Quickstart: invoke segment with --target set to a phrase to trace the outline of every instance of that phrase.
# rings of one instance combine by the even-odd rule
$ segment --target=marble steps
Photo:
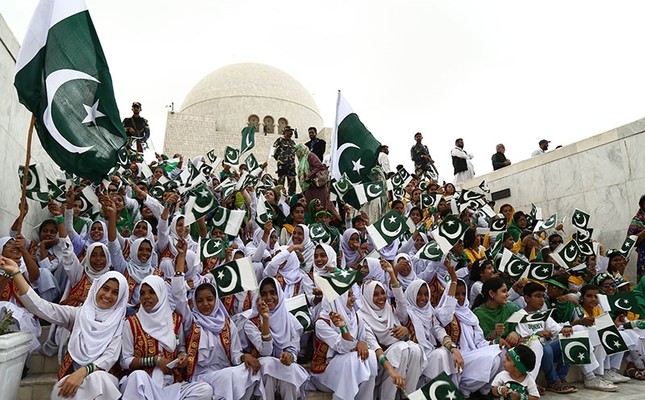
[[[57,375],[59,368],[57,356],[49,357],[37,351],[30,356],[27,362],[27,366],[29,369],[27,377],[21,380],[18,396],[18,400],[40,400],[49,398],[52,389],[57,380]],[[41,344],[45,342],[49,333],[49,326],[43,326],[40,340]]]

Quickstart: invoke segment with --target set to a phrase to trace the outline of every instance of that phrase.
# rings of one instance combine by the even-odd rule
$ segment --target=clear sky
[[[568,144],[645,117],[645,53],[643,49],[644,1],[505,1],[277,0],[192,0],[188,1],[146,0],[86,0],[109,63],[122,118],[131,114],[130,105],[134,99],[143,103],[142,115],[149,119],[154,146],[161,151],[168,105],[173,101],[177,110],[193,85],[212,70],[237,62],[260,62],[280,68],[301,82],[311,93],[320,108],[326,126],[334,125],[336,93],[340,88],[356,113],[381,142],[390,146],[391,164],[402,163],[411,171],[409,153],[414,133],[421,130],[444,179],[453,180],[449,152],[458,136],[465,140],[465,150],[473,153],[477,175],[492,171],[490,159],[497,143],[505,143],[508,157],[513,163],[528,158],[541,138],[552,140],[551,147]],[[0,13],[21,43],[37,0],[0,0]]]

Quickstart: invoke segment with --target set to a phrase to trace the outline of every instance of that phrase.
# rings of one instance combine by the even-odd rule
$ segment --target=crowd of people
[[[327,167],[321,159],[325,146],[310,127],[310,142],[296,146],[289,127],[275,145],[278,168],[275,181],[263,163],[252,170],[246,165],[227,165],[208,171],[207,188],[222,209],[245,211],[244,220],[236,233],[216,223],[214,209],[189,224],[186,193],[177,189],[188,166],[179,153],[172,158],[161,155],[150,166],[150,176],[134,161],[128,174],[114,174],[107,185],[93,186],[81,183],[68,187],[63,204],[48,202],[49,216],[30,234],[18,232],[19,220],[1,241],[0,311],[12,311],[16,326],[35,335],[31,350],[59,356],[59,381],[52,390],[52,398],[105,399],[274,399],[278,393],[283,400],[304,399],[306,390],[330,391],[335,399],[404,399],[444,372],[465,397],[535,400],[546,390],[564,394],[578,390],[567,378],[570,364],[564,362],[561,340],[581,334],[587,336],[591,346],[580,366],[586,388],[617,392],[620,381],[645,380],[645,330],[638,313],[610,310],[602,299],[630,291],[645,306],[645,282],[629,282],[625,271],[629,253],[593,246],[593,253],[579,256],[566,268],[554,256],[572,238],[557,227],[536,231],[538,221],[507,203],[497,208],[499,214],[491,217],[475,206],[456,211],[453,206],[461,191],[452,183],[436,182],[437,171],[419,132],[411,155],[416,167],[399,192],[392,190],[358,209],[348,206],[325,178]],[[413,222],[416,228],[378,250],[366,228],[392,210]],[[217,279],[232,261],[247,259],[259,288],[223,297]],[[456,217],[468,227],[451,249],[428,259],[420,251],[436,243],[436,228]],[[541,262],[553,266],[547,279],[516,278],[503,265],[505,253],[527,262]],[[335,276],[347,271],[359,271],[357,282],[331,302],[316,284],[316,276]],[[636,240],[639,280],[645,271],[645,195],[627,233]],[[608,315],[628,348],[610,355],[598,335],[601,319]],[[452,152],[458,181],[473,177],[472,164],[460,138]],[[302,295],[312,324],[307,325],[290,311],[289,300]],[[227,249],[216,257],[205,255],[200,243],[217,238]],[[403,174],[400,167],[391,172],[387,157],[379,157],[382,180]],[[236,182],[253,172],[257,179],[247,186],[225,191],[223,182]],[[99,198],[97,207],[84,207],[83,191],[89,187]],[[47,343],[39,344],[41,322],[52,324]],[[132,135],[147,135],[146,128],[133,121]],[[425,194],[437,199],[433,205],[422,204]],[[193,166],[206,163],[205,156],[190,160]],[[504,228],[492,230],[492,222],[502,220]],[[544,371],[544,385],[535,382],[540,371]],[[536,318],[543,310],[552,310],[546,319]],[[132,104],[137,117],[140,103]],[[133,146],[134,157],[142,147]],[[387,145],[379,150],[387,156]]]

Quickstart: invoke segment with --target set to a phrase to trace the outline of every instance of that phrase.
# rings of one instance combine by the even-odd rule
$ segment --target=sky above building
[[[452,181],[450,151],[456,138],[464,138],[465,150],[474,154],[473,164],[478,175],[493,171],[490,158],[499,142],[505,144],[507,157],[515,163],[528,158],[540,139],[552,140],[550,149],[596,135],[645,116],[645,54],[642,50],[642,18],[645,13],[645,1],[555,1],[529,2],[507,1],[448,1],[324,0],[320,1],[212,0],[171,1],[163,0],[86,0],[107,58],[122,119],[131,115],[130,106],[133,100],[143,103],[142,115],[150,120],[153,146],[160,152],[170,103],[178,111],[189,90],[203,77],[217,68],[240,62],[258,62],[280,68],[302,83],[311,93],[319,107],[326,127],[334,126],[337,91],[342,90],[350,105],[379,141],[390,146],[391,165],[404,164],[409,171],[413,170],[409,154],[415,132],[422,132],[444,180]],[[23,39],[37,0],[1,0],[0,12],[20,43]]]

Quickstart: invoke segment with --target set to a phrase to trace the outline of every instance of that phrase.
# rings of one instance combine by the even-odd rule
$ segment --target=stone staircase
[[[18,396],[18,400],[41,400],[50,398],[50,394],[54,385],[57,381],[57,375],[59,368],[56,356],[52,357],[47,357],[36,350],[31,356],[27,362],[29,370],[27,377],[21,380]],[[49,326],[42,326],[41,344],[45,341],[49,332]]]

